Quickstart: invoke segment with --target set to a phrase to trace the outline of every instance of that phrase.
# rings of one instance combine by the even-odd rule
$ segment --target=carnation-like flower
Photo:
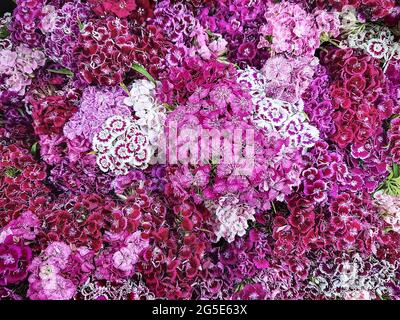
[[[21,44],[13,49],[0,49],[0,73],[2,73],[2,77],[0,79],[0,87],[2,90],[14,92],[20,95],[25,95],[26,87],[31,84],[31,80],[33,72],[45,64],[45,56],[40,50],[33,50],[26,46]],[[4,93],[0,92],[0,96]]]
[[[43,41],[44,36],[40,32],[41,20],[46,14],[46,6],[44,0],[18,0],[17,5],[14,11],[13,10],[12,20],[10,25],[11,37],[14,43],[19,44],[24,44],[31,48],[36,48],[41,46]]]
[[[238,199],[230,196],[226,196],[219,199],[218,204],[215,209],[216,221],[215,235],[217,236],[216,241],[218,241],[222,238],[226,239],[229,242],[233,242],[236,236],[241,237],[245,235],[248,227],[248,221],[255,221],[254,214],[255,214],[255,210],[244,204],[240,204]]]
[[[134,44],[135,42],[133,35],[129,30],[128,20],[116,18],[109,17],[102,19],[92,19],[87,22],[80,34],[79,41],[76,51],[79,56],[78,68],[85,81],[90,84],[94,83],[97,84],[111,86],[117,85],[123,81],[125,73],[130,69],[133,61]]]
[[[90,86],[83,91],[78,110],[63,127],[63,132],[66,138],[72,142],[76,142],[81,141],[80,144],[83,144],[83,151],[90,149],[94,135],[100,131],[103,124],[108,118],[115,115],[126,116],[130,116],[131,114],[130,108],[123,103],[127,95],[121,88],[117,87],[110,88],[104,87],[96,87]]]
[[[90,10],[88,5],[75,0],[75,1],[65,3],[61,8],[57,9],[53,7],[49,9],[45,16],[42,19],[41,27],[46,37],[45,38],[44,45],[46,56],[64,67],[75,71],[77,67],[77,63],[74,51],[78,43],[80,32],[80,23],[83,23],[90,18]]]
[[[300,58],[287,58],[282,55],[278,55],[266,61],[261,71],[250,68],[245,69],[240,72],[240,81],[248,84],[256,103],[260,100],[266,97],[284,101],[291,103],[295,103],[299,101],[312,80],[318,62],[316,58],[298,57]]]
[[[310,125],[307,117],[304,111],[304,103],[302,98],[295,103],[291,103],[275,99],[269,97],[266,88],[266,80],[262,74],[251,68],[248,68],[240,72],[239,82],[244,84],[250,91],[254,105],[252,121],[256,126],[265,130],[267,134],[272,133],[278,133],[285,139],[289,139],[292,147],[299,148],[304,153],[308,148],[312,147],[319,137],[318,129]]]
[[[136,80],[131,86],[129,97],[125,98],[124,103],[133,109],[133,113],[136,119],[135,122],[138,127],[147,135],[152,152],[152,157],[159,145],[161,137],[164,131],[164,125],[166,117],[166,108],[160,103],[158,101],[155,95],[155,85],[151,82],[147,80]]]
[[[360,254],[356,253],[352,255],[344,254],[344,253],[332,259],[324,259],[316,263],[316,267],[312,273],[312,282],[309,283],[308,287],[321,293],[326,297],[331,298],[354,299],[368,299],[366,300],[381,298],[389,293],[386,285],[391,282],[395,282],[395,272],[396,266],[387,261],[378,259],[373,256],[368,259],[363,259]]]
[[[400,6],[393,0],[16,0],[13,12],[0,16],[0,300],[141,300],[146,299],[339,300],[400,300],[400,50],[399,41]]]
[[[259,48],[266,47],[271,48],[276,54],[285,53],[295,56],[313,55],[315,51],[319,46],[320,42],[320,36],[322,32],[333,33],[336,37],[338,34],[338,27],[339,21],[335,14],[331,14],[326,12],[316,12],[317,20],[313,14],[307,13],[299,4],[293,4],[288,1],[284,1],[278,3],[269,5],[265,13],[265,17],[266,23],[260,27],[260,31],[262,38],[258,46]]]
[[[77,108],[69,103],[70,102],[63,97],[59,96],[50,96],[37,102],[35,102],[32,111],[33,124],[36,135],[43,135],[60,134],[62,131],[64,125],[72,116],[77,110]]]
[[[7,286],[11,284],[15,284],[25,280],[28,274],[27,270],[32,259],[32,252],[29,246],[25,245],[22,240],[15,242],[14,243],[13,236],[8,236],[2,243],[0,240],[0,286]]]
[[[151,151],[148,136],[137,125],[134,120],[126,117],[114,116],[107,119],[103,125],[101,131],[95,135],[92,142],[93,148],[97,153],[97,163],[100,169],[104,172],[111,171],[118,175],[128,173],[129,167],[144,168],[147,166],[151,156]]]

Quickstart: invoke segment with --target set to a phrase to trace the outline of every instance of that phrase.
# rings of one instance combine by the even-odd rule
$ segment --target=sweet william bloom
[[[101,15],[107,15],[107,13],[111,13],[120,18],[125,18],[129,16],[137,7],[135,0],[90,0],[87,2],[93,6],[93,10],[96,14]]]
[[[228,197],[219,199],[219,205],[216,209],[215,216],[216,214],[216,227],[215,234],[217,237],[216,241],[219,241],[220,238],[225,238],[229,242],[234,241],[236,234],[240,237],[244,235],[248,226],[248,220],[255,221],[254,214],[255,214],[255,210],[245,205],[238,204],[238,199]]]
[[[138,260],[138,256],[133,253],[128,247],[124,247],[114,253],[113,258],[113,263],[114,267],[121,270],[125,272],[130,272],[137,261]]]
[[[244,286],[244,288],[233,296],[233,299],[244,300],[264,300],[266,296],[266,292],[262,285],[260,284],[248,284]]]
[[[36,134],[41,135],[57,134],[61,133],[64,125],[72,116],[77,110],[77,108],[69,103],[69,102],[65,97],[57,96],[49,96],[44,99],[34,103],[32,113],[32,117],[34,120],[34,128]]]
[[[10,70],[10,68],[14,67],[16,62],[17,57],[17,53],[10,50],[1,50],[0,53],[0,68],[1,72],[5,72],[9,70]]]
[[[0,243],[0,286],[7,286],[11,284],[15,284],[25,280],[28,274],[27,270],[32,259],[32,252],[29,246],[25,245],[21,239],[19,242],[14,242],[14,238],[10,235],[5,239],[3,243]]]

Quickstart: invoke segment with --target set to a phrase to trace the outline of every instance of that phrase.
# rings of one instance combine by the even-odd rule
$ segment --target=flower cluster
[[[80,32],[79,22],[83,22],[88,20],[90,16],[90,11],[86,4],[78,2],[66,2],[61,8],[57,9],[53,7],[49,9],[42,21],[41,28],[45,36],[45,44],[44,42],[45,53],[48,58],[66,68],[74,70],[76,69],[76,63],[73,50],[79,44],[77,43]]]
[[[398,198],[385,193],[382,191],[378,191],[374,196],[381,215],[382,215],[385,222],[389,225],[392,230],[399,233],[400,231],[400,202]]]
[[[340,11],[345,10],[347,6],[350,6],[357,10],[358,13],[364,17],[364,19],[368,18],[374,21],[384,18],[388,23],[395,23],[399,20],[400,16],[396,6],[396,0],[356,0],[352,1],[346,0],[329,0],[327,1],[316,1],[319,7],[323,8],[332,7],[335,9]],[[307,0],[307,2],[313,2],[308,0]]]
[[[391,116],[396,102],[389,96],[386,80],[377,60],[370,56],[353,49],[331,49],[323,59],[330,71],[332,81],[330,89],[334,108],[336,109],[333,115],[333,120],[336,127],[336,133],[331,137],[340,148],[344,148],[351,144],[352,146],[352,155],[357,158],[363,159],[365,157],[359,153],[361,149],[366,149],[366,143],[372,137],[379,135],[379,131],[382,126],[382,121]]]
[[[248,220],[255,221],[254,215],[256,210],[245,205],[238,204],[239,200],[234,197],[231,200],[228,195],[227,197],[221,197],[218,205],[215,209],[215,213],[217,220],[217,222],[215,234],[217,237],[216,241],[219,241],[221,237],[225,238],[229,242],[233,242],[237,234],[240,237],[246,234],[248,226]]]
[[[310,291],[312,296],[323,296],[329,298],[336,298],[350,300],[368,300],[387,297],[389,294],[388,288],[392,286],[396,286],[396,278],[399,272],[397,263],[393,264],[388,261],[380,261],[373,257],[365,261],[358,253],[352,255],[346,254],[332,258],[328,258],[318,263],[312,273],[313,280],[310,284]]]
[[[79,58],[78,68],[82,76],[89,84],[94,83],[102,85],[113,86],[118,84],[123,81],[124,75],[130,68],[133,59],[132,54],[134,50],[135,41],[132,34],[129,30],[128,21],[110,17],[102,19],[91,19],[85,25],[80,35],[79,41],[76,49],[79,53]]]
[[[148,80],[136,80],[131,86],[129,96],[124,101],[125,105],[131,107],[135,118],[135,123],[141,131],[143,131],[148,139],[149,146],[152,150],[151,157],[156,152],[160,144],[160,140],[164,130],[164,126],[166,118],[166,109],[162,104],[158,102],[155,96],[155,85]]]
[[[390,128],[388,134],[390,145],[390,152],[394,163],[400,163],[400,118],[396,118],[392,120],[390,124]]]
[[[400,5],[396,0],[158,0],[15,0],[15,10],[0,17],[0,300],[53,300],[239,299],[244,300],[287,299],[400,300],[400,23]]]
[[[325,139],[329,136],[334,134],[336,129],[332,120],[332,117],[334,110],[330,96],[329,83],[329,76],[325,67],[319,66],[315,72],[314,77],[309,86],[304,92],[302,96],[304,103],[304,110],[309,118],[311,124],[318,128],[321,138]]]
[[[265,91],[259,92],[259,85],[257,75],[252,74],[254,77],[247,77],[250,70],[246,70],[242,74],[239,80],[248,85],[255,104],[252,121],[256,126],[265,130],[267,135],[276,132],[285,139],[289,139],[290,145],[300,149],[304,149],[311,148],[318,139],[319,133],[317,129],[309,124],[304,111],[304,103],[301,99],[296,103],[292,104],[288,102],[270,98],[269,99]]]
[[[20,95],[24,95],[26,91],[26,87],[30,85],[32,80],[31,79],[33,72],[45,65],[45,56],[40,50],[33,50],[23,44],[15,46],[10,45],[4,48],[0,45],[0,70],[1,74],[0,81],[0,98],[3,93],[8,91],[16,93]]]
[[[80,101],[79,109],[69,120],[64,126],[63,129],[64,136],[70,141],[70,145],[76,146],[75,148],[71,147],[69,152],[73,160],[78,159],[81,153],[86,151],[90,151],[92,142],[94,135],[100,131],[103,124],[109,117],[116,115],[129,117],[131,113],[128,107],[124,103],[126,95],[121,88],[96,87],[90,86],[83,91]]]
[[[286,57],[283,55],[278,55],[271,58],[266,62],[261,70],[256,70],[250,67],[244,70],[241,77],[250,84],[251,90],[257,93],[257,95],[261,94],[261,100],[264,96],[293,103],[298,102],[301,98],[302,94],[305,92],[313,78],[315,70],[318,65],[318,59],[311,57],[299,57],[291,59]]]
[[[125,18],[130,17],[133,21],[138,22],[142,22],[151,16],[153,11],[152,4],[150,0],[116,0],[118,1],[110,0],[89,0],[88,2],[92,7],[93,11],[100,16],[114,15],[119,18]]]
[[[40,47],[43,43],[44,36],[40,32],[42,20],[46,14],[49,7],[45,6],[45,1],[41,0],[18,0],[17,5],[12,15],[12,19],[9,30],[10,30],[13,43],[18,44],[24,44],[31,48]]]
[[[265,48],[259,48],[260,36],[259,30],[261,25],[265,22],[265,12],[267,8],[265,1],[259,0],[252,1],[250,6],[247,1],[239,0],[229,0],[227,1],[211,1],[202,8],[200,10],[199,18],[203,26],[212,32],[221,34],[226,41],[228,50],[227,57],[231,62],[244,66],[248,65],[260,68],[271,55]]]
[[[268,7],[264,15],[266,23],[260,29],[261,39],[258,45],[261,48],[265,47],[270,49],[277,54],[285,53],[294,56],[312,55],[319,46],[320,36],[323,32],[334,36],[338,36],[339,32],[337,16],[324,11],[317,11],[312,14],[307,13],[300,5],[294,4],[294,5],[284,1]]]
[[[102,171],[106,172],[110,170],[119,176],[128,173],[130,166],[140,168],[145,168],[150,158],[149,141],[147,136],[131,119],[118,116],[112,116],[105,121],[100,132],[95,135],[92,142],[93,150],[98,152],[96,161]]]

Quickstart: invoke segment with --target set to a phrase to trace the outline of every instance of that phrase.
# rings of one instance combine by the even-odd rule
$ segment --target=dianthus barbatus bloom
[[[41,46],[45,37],[40,32],[41,21],[46,14],[47,8],[44,0],[17,0],[17,6],[13,12],[10,28],[12,41],[16,44],[24,44],[31,48],[37,48]]]
[[[75,0],[64,4],[61,8],[50,7],[48,11],[42,20],[41,28],[45,36],[44,46],[46,55],[55,62],[59,63],[64,67],[75,71],[77,68],[77,63],[74,51],[78,43],[80,32],[80,24],[84,23],[91,15],[91,13],[88,5]]]
[[[7,286],[11,284],[15,284],[25,280],[28,274],[27,270],[32,259],[32,252],[30,247],[24,244],[22,240],[15,242],[12,236],[8,236],[4,241],[0,241],[0,286]]]
[[[141,168],[146,168],[149,162],[152,153],[147,134],[137,125],[134,119],[126,117],[116,116],[112,116],[105,121],[101,130],[94,137],[92,142],[93,150],[97,152],[97,157],[96,161],[100,169],[105,172],[111,171],[118,175],[123,175],[128,173],[130,167]]]
[[[98,84],[108,86],[117,85],[123,81],[125,73],[129,70],[134,60],[135,38],[129,29],[129,22],[125,19],[108,17],[100,19],[91,19],[86,22],[79,36],[79,43],[75,49],[78,60],[78,69],[85,81],[90,84]]]
[[[129,97],[125,98],[124,103],[132,108],[133,115],[135,116],[135,124],[144,132],[145,132],[149,140],[149,145],[152,150],[151,155],[153,157],[161,142],[166,118],[166,107],[159,102],[155,95],[155,85],[148,80],[137,80],[131,85],[130,90]]]
[[[243,237],[241,236],[245,235],[249,226],[249,221],[255,221],[254,214],[255,216],[255,210],[245,204],[240,204],[238,199],[234,196],[227,195],[219,199],[218,204],[210,210],[215,214],[216,218],[215,223],[215,228],[214,232],[216,236],[216,241],[218,241],[222,238],[229,242],[233,242],[236,236]]]
[[[31,84],[31,78],[34,71],[45,65],[45,55],[40,50],[33,50],[23,44],[21,44],[15,47],[3,48],[0,47],[0,73],[2,73],[2,77],[0,79],[0,89],[1,87],[0,98],[6,90],[22,96],[26,91],[26,87]]]
[[[96,299],[100,300],[139,299],[355,299],[400,300],[400,176],[398,162],[400,158],[400,54],[398,45],[400,9],[395,0],[114,0],[17,0],[15,11],[0,18],[0,299]]]
[[[101,130],[101,127],[107,118],[117,115],[124,116],[130,116],[131,114],[130,108],[124,104],[124,99],[128,96],[120,87],[97,87],[91,86],[86,88],[83,92],[78,110],[63,127],[63,132],[66,138],[72,141],[79,140],[83,140],[83,145],[89,151],[91,147],[91,142],[95,134]]]

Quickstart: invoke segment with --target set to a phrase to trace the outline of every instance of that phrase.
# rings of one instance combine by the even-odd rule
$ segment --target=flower
[[[87,22],[79,36],[79,41],[75,50],[78,57],[78,68],[85,81],[90,84],[94,83],[102,85],[111,86],[116,85],[123,82],[125,73],[130,69],[133,56],[134,46],[134,36],[130,33],[127,21],[116,18],[109,17],[102,19],[92,19]],[[113,39],[117,39],[116,43]]]
[[[151,157],[157,151],[164,129],[164,124],[166,117],[166,108],[159,102],[155,96],[155,85],[147,80],[136,80],[131,86],[129,97],[125,98],[124,103],[133,109],[135,117],[137,118],[136,123],[141,130],[148,136],[150,147],[153,149]]]
[[[91,16],[88,5],[75,1],[65,3],[60,9],[53,8],[46,13],[46,16],[42,18],[42,30],[45,35],[44,45],[46,56],[66,68],[74,71],[77,69],[76,62],[76,57],[74,51],[78,43],[80,32],[80,28],[79,23],[84,23]]]
[[[13,50],[9,49],[0,49],[0,71],[3,75],[0,84],[0,88],[6,91],[8,90],[16,93],[20,95],[24,95],[27,86],[31,85],[31,78],[34,71],[45,65],[45,55],[40,51],[31,49],[25,45],[22,44],[15,47]],[[4,93],[2,91],[0,95],[1,97]]]
[[[29,246],[24,245],[22,240],[16,243],[13,240],[13,236],[8,236],[0,245],[0,273],[1,275],[0,286],[6,286],[10,284],[18,283],[22,281],[26,278],[28,274],[27,270],[32,259],[32,252]]]
[[[243,287],[243,289],[234,295],[234,299],[243,300],[264,300],[266,295],[266,293],[262,285],[260,284],[248,284]]]
[[[68,101],[64,97],[56,96],[50,96],[41,100],[34,104],[32,111],[33,124],[36,135],[43,135],[60,134],[62,131],[64,125],[72,116],[78,109],[74,106],[70,105]]]
[[[129,118],[125,118],[118,116],[114,116],[107,119],[103,125],[101,131],[94,136],[92,143],[94,151],[98,152],[96,161],[100,169],[104,172],[111,170],[117,175],[128,173],[129,166],[140,168],[146,168],[152,154],[151,153],[148,136],[137,125],[134,121]]]
[[[228,300],[295,300],[400,300],[400,118],[400,48],[398,44],[400,12],[395,0],[279,0],[158,0],[17,0],[13,12],[0,16],[0,300],[128,300],[159,299]]]
[[[235,235],[241,236],[245,235],[246,231],[248,227],[248,220],[255,221],[254,214],[255,214],[255,210],[245,205],[238,204],[239,200],[236,198],[231,199],[230,197],[221,197],[219,200],[219,204],[215,210],[216,220],[216,227],[215,234],[217,238],[216,241],[220,241],[220,238],[225,238],[229,242],[235,241]]]
[[[41,0],[19,0],[16,8],[13,13],[11,22],[10,27],[11,37],[14,43],[19,44],[25,44],[31,48],[36,48],[41,46],[43,41],[43,35],[39,31],[41,20],[46,14],[46,10],[45,1]]]
[[[145,7],[149,6],[149,1],[122,0],[115,1],[107,0],[89,0],[89,3],[93,6],[92,9],[95,13],[101,16],[111,13],[120,18],[126,18],[130,15],[135,11],[140,11],[143,7],[138,8],[138,6],[145,6]]]
[[[338,35],[338,26],[339,22],[336,16],[327,12],[315,12],[311,14],[306,12],[300,5],[290,3],[285,1],[268,6],[264,16],[266,21],[260,28],[261,39],[258,48],[266,47],[271,48],[276,54],[285,53],[295,56],[313,55],[314,51],[319,47],[320,41],[320,36],[323,32]]]

